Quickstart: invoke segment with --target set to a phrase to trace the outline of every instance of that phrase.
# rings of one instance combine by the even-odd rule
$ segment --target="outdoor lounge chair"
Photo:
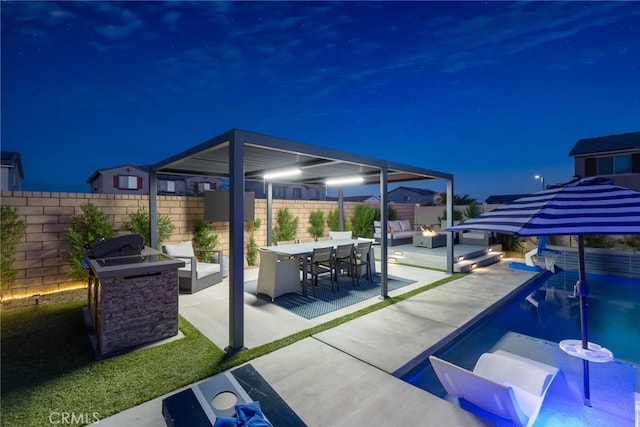
[[[537,417],[550,384],[558,372],[557,368],[510,353],[500,350],[490,353],[485,353],[480,356],[472,372],[448,362],[433,356],[429,358],[438,378],[445,388],[448,394],[465,400],[485,410],[497,415],[512,420],[516,426],[531,426]]]
[[[216,250],[194,249],[191,241],[185,241],[177,244],[167,245],[162,245],[163,252],[172,257],[185,261],[185,267],[179,268],[178,274],[180,291],[190,293],[194,293],[218,283],[222,282],[223,274],[220,263],[204,262],[198,261],[195,255],[196,252],[202,252],[212,254],[217,254],[217,261],[222,262],[223,258],[221,250]]]
[[[257,284],[257,293],[270,296],[272,300],[281,295],[288,293],[294,293],[300,291],[300,276],[299,263],[296,258],[283,259],[279,259],[277,252],[259,249],[260,259],[260,263]]]

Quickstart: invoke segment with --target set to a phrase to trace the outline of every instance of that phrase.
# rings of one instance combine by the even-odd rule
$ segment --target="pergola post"
[[[388,298],[388,240],[387,235],[388,225],[387,216],[388,218],[387,199],[387,189],[388,171],[386,167],[380,169],[380,210],[381,232],[380,244],[381,254],[381,298],[384,299]]]
[[[447,182],[446,214],[447,218],[446,223],[448,228],[453,226],[454,194],[454,189],[453,176]],[[447,234],[446,261],[446,268],[447,274],[454,274],[454,236],[452,231]]]
[[[267,230],[267,246],[272,246],[272,221],[273,201],[272,192],[273,190],[272,183],[269,181],[267,185],[267,216],[266,220],[267,220],[266,224]]]
[[[149,198],[150,242],[145,242],[145,244],[153,248],[158,248],[158,215],[157,192],[157,175],[156,170],[150,169],[149,174]]]
[[[229,346],[224,350],[228,353],[234,353],[244,349],[244,224],[244,139],[241,132],[235,132],[233,137],[229,143],[230,207],[230,260],[229,283]]]

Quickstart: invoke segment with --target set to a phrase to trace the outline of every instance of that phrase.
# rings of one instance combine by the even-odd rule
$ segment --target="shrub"
[[[392,220],[397,220],[398,218],[397,212],[393,206],[388,204],[387,209],[387,220],[391,221]],[[381,215],[381,213],[380,208],[376,208],[375,211],[374,220],[376,221],[380,221]]]
[[[249,241],[247,245],[247,253],[246,257],[247,261],[247,265],[252,266],[256,265],[257,261],[258,253],[259,248],[255,240],[254,235],[255,230],[260,227],[261,223],[261,219],[256,219],[253,221],[246,221],[245,226],[249,234]]]
[[[375,216],[375,210],[370,205],[363,203],[356,206],[351,221],[351,228],[354,238],[361,237],[371,237],[371,228],[372,228]]]
[[[193,221],[194,230],[192,242],[193,242],[194,248],[211,250],[217,248],[219,244],[219,236],[201,219],[197,219]],[[205,252],[196,252],[199,261],[206,262],[206,259],[210,256]]]
[[[2,206],[0,214],[1,215],[0,228],[0,241],[2,245],[0,252],[0,288],[6,288],[12,285],[17,274],[17,270],[12,267],[15,260],[15,256],[16,246],[24,236],[26,232],[26,223],[18,217],[17,211],[14,207]]]
[[[517,237],[513,235],[507,234],[497,233],[497,241],[501,244],[504,251],[510,251],[523,253],[525,246],[523,242]]]
[[[605,235],[584,235],[584,243],[585,247],[598,248],[609,248],[613,245],[607,239]]]
[[[464,215],[467,218],[473,218],[478,216],[481,214],[479,206],[475,203],[469,205],[465,208]]]
[[[324,234],[324,230],[325,218],[324,212],[320,210],[315,210],[310,213],[309,221],[310,225],[307,230],[313,237],[315,241]]]
[[[634,255],[636,251],[640,250],[640,235],[627,235],[622,237],[621,242],[623,244],[633,249],[634,253]]]
[[[136,212],[130,215],[130,220],[123,224],[123,229],[132,233],[137,233],[143,236],[146,245],[150,245],[151,238],[150,235],[150,218],[146,208],[139,208]],[[175,228],[168,215],[159,213],[157,218],[158,238],[158,245],[157,249],[161,248],[162,243],[170,238]]]
[[[278,210],[276,224],[273,228],[273,238],[276,242],[290,240],[294,240],[296,237],[298,229],[298,218],[292,215],[288,208],[283,208]]]
[[[90,202],[81,205],[82,214],[73,217],[71,226],[66,229],[67,236],[71,244],[71,249],[68,254],[67,258],[70,266],[70,276],[77,281],[88,278],[88,271],[83,266],[81,260],[86,258],[85,247],[96,242],[100,238],[109,239],[113,237],[114,233],[112,225],[106,215]]]
[[[453,211],[454,221],[462,221],[464,217],[462,212],[459,211],[455,209]],[[446,221],[447,217],[447,213],[445,208],[442,216],[438,217],[438,220],[441,222]]]

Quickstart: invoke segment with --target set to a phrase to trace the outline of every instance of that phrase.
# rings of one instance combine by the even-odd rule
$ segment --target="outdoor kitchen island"
[[[96,359],[121,353],[139,346],[174,336],[178,334],[178,268],[185,266],[183,261],[170,257],[155,249],[146,246],[138,255],[117,256],[105,258],[89,259],[88,306],[85,310],[85,319],[90,331],[89,335]]]

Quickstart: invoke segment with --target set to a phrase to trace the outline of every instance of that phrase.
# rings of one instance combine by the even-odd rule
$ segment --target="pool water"
[[[556,425],[556,421],[568,418],[578,421],[572,425],[597,425],[600,418],[603,425],[633,425],[634,394],[640,361],[640,279],[588,274],[586,280],[589,290],[587,301],[588,339],[612,351],[616,361],[603,364],[590,363],[592,409],[582,405],[582,360],[565,355],[556,344],[563,339],[580,339],[580,300],[573,290],[577,279],[577,272],[562,271],[553,275],[547,275],[527,288],[493,314],[485,318],[434,354],[459,366],[472,370],[479,356],[483,353],[501,349],[525,356],[560,368],[561,373],[550,388],[536,425]],[[448,396],[436,376],[427,359],[402,376],[403,380],[442,398],[457,403],[457,399]],[[500,418],[481,412],[478,408],[471,411],[500,425]],[[578,422],[583,414],[590,421],[585,424]],[[550,424],[543,420],[556,420]],[[567,404],[567,398],[573,405]]]

